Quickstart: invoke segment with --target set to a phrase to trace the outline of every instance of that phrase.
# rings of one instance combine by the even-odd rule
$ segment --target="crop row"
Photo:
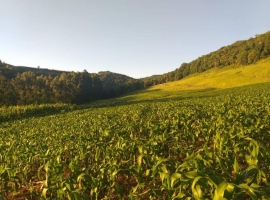
[[[217,199],[270,199],[270,193],[270,95],[267,89],[263,88],[255,90],[250,90],[237,94],[233,93],[223,94],[215,97],[195,98],[175,101],[144,103],[103,108],[91,108],[42,117],[20,119],[13,122],[3,122],[0,127],[1,138],[0,143],[0,199],[12,198],[43,199]]]

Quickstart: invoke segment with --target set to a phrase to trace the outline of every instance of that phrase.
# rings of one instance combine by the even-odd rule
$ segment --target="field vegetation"
[[[230,89],[199,89],[191,91],[179,91],[178,95],[166,96],[170,93],[161,88],[154,88],[137,95],[132,95],[111,101],[107,100],[81,106],[57,105],[53,108],[49,106],[15,107],[1,107],[0,146],[1,151],[0,160],[0,199],[169,199],[270,199],[270,91],[270,83],[262,83]],[[139,95],[145,95],[153,93],[152,98]],[[39,115],[44,111],[45,115]]]
[[[199,200],[244,199],[270,199],[270,44],[270,31],[245,41],[239,41],[196,59],[189,63],[184,63],[177,69],[168,73],[137,80],[123,75],[109,72],[101,72],[97,74],[91,74],[87,72],[64,72],[42,69],[32,69],[28,71],[28,67],[16,67],[0,62],[0,143],[0,200],[9,199],[23,200],[52,199],[89,200],[112,199],[152,200],[194,199]],[[128,95],[112,99],[107,99],[128,93]]]

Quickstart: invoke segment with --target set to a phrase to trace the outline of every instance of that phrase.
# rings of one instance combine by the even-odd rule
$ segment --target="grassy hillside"
[[[215,68],[220,68],[225,67],[230,65],[245,66],[256,63],[260,60],[268,58],[270,55],[270,32],[266,32],[268,33],[258,35],[257,34],[255,38],[251,38],[247,40],[236,41],[236,42],[230,45],[222,47],[216,51],[201,56],[189,63],[182,63],[180,67],[173,71],[164,74],[158,78],[157,83],[165,83],[179,80],[192,74],[205,72],[207,70]]]
[[[221,68],[214,68],[206,71],[202,73],[196,74],[191,75],[181,80],[158,85],[149,88],[149,89],[127,96],[120,98],[120,100],[125,101],[132,101],[151,100],[169,98],[181,98],[185,97],[205,95],[205,92],[216,90],[236,87],[261,83],[270,82],[270,58],[268,58],[251,65],[238,67],[236,66],[229,66]]]
[[[160,86],[160,89],[170,90],[189,89],[195,89],[218,88],[228,88],[240,86],[253,84],[265,82],[270,82],[270,58],[261,60],[261,61],[255,64],[240,67],[230,66],[222,68],[214,68],[204,72],[204,73],[192,75],[187,77],[183,80],[166,84]],[[155,89],[156,87],[151,88]]]

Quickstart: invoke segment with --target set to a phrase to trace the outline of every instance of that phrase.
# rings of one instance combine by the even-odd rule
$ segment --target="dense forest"
[[[38,70],[30,67],[31,71],[24,71],[28,68],[16,67],[7,64],[0,61],[0,106],[7,105],[23,105],[32,104],[55,103],[68,103],[83,104],[94,100],[115,97],[127,92],[131,92],[135,90],[142,89],[141,81],[132,78],[127,76],[110,72],[101,72],[98,74],[92,74],[87,72],[86,70],[82,72],[61,72],[53,70],[41,69],[43,73]]]
[[[242,41],[238,41],[228,46],[223,47],[216,51],[200,57],[189,63],[184,63],[174,71],[141,79],[136,79],[120,74],[114,73],[107,71],[96,73],[88,73],[86,70],[82,72],[65,72],[40,68],[20,67],[13,66],[0,61],[0,106],[7,105],[20,105],[50,103],[70,103],[81,104],[100,99],[115,97],[126,93],[146,88],[150,86],[167,82],[179,80],[191,74],[203,72],[211,68],[228,66],[229,65],[236,65],[236,66],[252,64],[261,59],[267,58],[270,54],[270,32],[258,35],[254,38]]]

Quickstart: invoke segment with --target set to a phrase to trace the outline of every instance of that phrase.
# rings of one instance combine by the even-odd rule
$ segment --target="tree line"
[[[131,92],[135,90],[142,89],[143,86],[140,81],[126,76],[109,72],[102,72],[103,76],[89,73],[86,70],[82,72],[64,72],[59,75],[55,75],[39,74],[32,71],[18,72],[17,67],[11,66],[0,61],[0,106],[37,104],[52,103],[62,103],[83,104],[100,99],[116,97],[127,92]],[[119,80],[125,78],[125,81]],[[103,78],[104,84],[102,81]]]

